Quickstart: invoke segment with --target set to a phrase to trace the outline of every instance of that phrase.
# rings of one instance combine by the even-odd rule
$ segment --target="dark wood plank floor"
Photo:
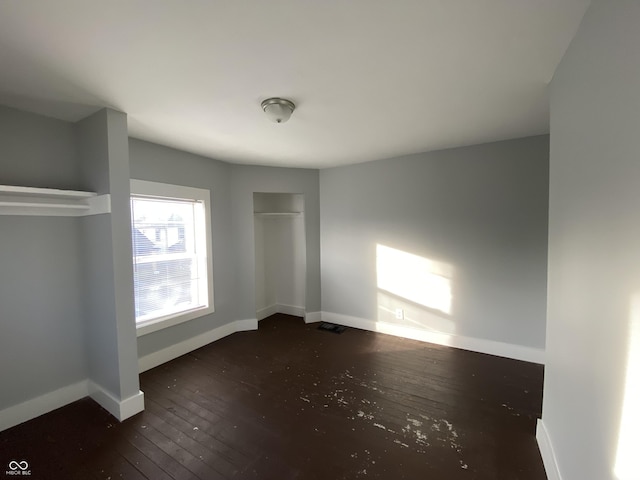
[[[260,322],[259,331],[235,334],[141,375],[141,388],[145,393],[146,411],[120,424],[91,400],[85,399],[0,433],[0,475],[11,460],[28,460],[33,479],[258,479],[265,480],[308,479],[326,480],[368,478],[393,479],[469,479],[542,480],[546,478],[534,436],[535,422],[541,411],[543,370],[542,366],[352,329],[339,335],[319,330],[317,324],[305,325],[300,318],[278,314]]]

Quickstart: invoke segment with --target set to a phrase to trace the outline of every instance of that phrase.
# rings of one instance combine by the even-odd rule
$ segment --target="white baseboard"
[[[90,397],[120,421],[122,421],[144,410],[144,395],[141,390],[136,394],[123,400],[119,400],[95,382],[89,381],[89,393]]]
[[[547,474],[548,480],[563,480],[559,470],[554,450],[548,432],[544,423],[540,418],[537,423],[536,438],[543,461],[545,469]]]
[[[245,320],[237,320],[213,329],[204,333],[139,358],[138,364],[140,373],[179,357],[224,337],[240,331],[257,330],[257,319],[247,319]]]
[[[328,312],[320,312],[321,320],[337,324],[376,332],[447,346],[519,360],[542,364],[544,364],[544,351],[539,349],[489,340],[442,333],[384,322],[375,321],[367,319]]]
[[[279,313],[303,317],[305,316],[305,308],[303,307],[284,304],[274,304],[267,307],[261,309],[256,312],[256,316],[259,321],[272,315]]]
[[[303,307],[284,304],[277,304],[277,313],[279,313],[296,316],[305,318],[305,308]]]
[[[233,322],[236,332],[257,330],[258,326],[257,319],[245,319],[243,320],[237,320]]]
[[[0,431],[4,430],[42,415],[76,401],[89,396],[120,421],[141,412],[144,408],[144,396],[142,392],[120,401],[90,380],[83,380],[16,405],[0,411]]]
[[[304,319],[306,324],[310,323],[313,323],[322,321],[322,312],[307,312]]]
[[[0,431],[7,429],[24,422],[86,397],[89,392],[87,380],[83,380],[18,404],[7,408],[0,411]]]
[[[120,402],[120,415],[119,420],[122,421],[139,413],[143,411],[145,407],[144,404],[144,393],[141,391],[137,391],[139,392],[125,399]]]
[[[91,380],[84,380],[7,408],[0,411],[0,431],[7,429],[83,398],[89,396],[120,421],[124,420],[144,410],[144,394],[140,391],[136,394],[120,401],[112,394]],[[247,319],[232,322],[139,359],[139,367],[140,373],[144,371],[171,360],[233,333],[241,331],[257,330],[257,319]]]
[[[258,321],[262,320],[274,314],[278,313],[277,304],[274,304],[267,307],[261,309],[256,312],[256,317]]]

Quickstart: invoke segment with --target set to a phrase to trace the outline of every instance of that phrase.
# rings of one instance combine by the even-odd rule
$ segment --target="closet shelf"
[[[111,212],[110,194],[100,195],[90,192],[31,187],[0,185],[0,215],[26,215],[49,216],[84,216]]]
[[[303,213],[301,212],[254,212],[255,217],[256,216],[263,217],[284,217],[299,216]]]

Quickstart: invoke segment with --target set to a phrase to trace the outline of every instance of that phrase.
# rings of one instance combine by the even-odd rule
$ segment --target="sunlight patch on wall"
[[[388,325],[401,324],[403,327],[414,328],[444,335],[455,334],[455,325],[450,316],[435,310],[424,308],[416,303],[404,300],[395,295],[379,289],[377,296],[377,322],[383,322]],[[400,320],[396,317],[396,313],[399,308],[403,310],[403,318]]]
[[[640,295],[635,295],[631,307],[629,331],[629,338],[625,389],[620,426],[614,472],[618,480],[627,480],[638,479],[638,457],[640,442]]]
[[[453,270],[450,265],[379,244],[376,251],[377,281],[378,288],[415,303],[451,315],[452,305],[452,290],[451,281]]]

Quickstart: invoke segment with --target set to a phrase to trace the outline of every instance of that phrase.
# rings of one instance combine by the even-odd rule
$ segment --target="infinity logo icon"
[[[27,470],[29,465],[27,461],[25,460],[18,462],[14,460],[13,460],[9,463],[8,467],[12,470],[14,470],[14,471],[19,469],[25,471],[23,470]]]

